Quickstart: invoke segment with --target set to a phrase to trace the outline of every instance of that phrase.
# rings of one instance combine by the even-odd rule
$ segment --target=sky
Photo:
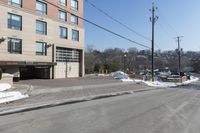
[[[185,36],[181,40],[180,44],[184,51],[200,51],[200,0],[88,0],[99,8],[103,10],[114,18],[151,40],[151,24],[150,19],[151,13],[149,10],[152,6],[153,1],[158,8],[158,9],[155,13],[159,18],[155,24],[155,42],[156,44],[155,49],[168,50],[173,50],[177,48],[177,42],[174,37],[181,36]],[[126,50],[131,47],[134,47],[141,50],[146,48],[137,45],[128,41],[106,32],[92,25],[85,22],[85,46],[92,46],[96,49],[101,50],[101,51],[108,48],[122,48]],[[147,46],[151,47],[151,42],[135,34],[107,17],[103,14],[98,11],[93,7],[86,2],[85,1],[84,14],[84,18],[85,18],[108,29]]]

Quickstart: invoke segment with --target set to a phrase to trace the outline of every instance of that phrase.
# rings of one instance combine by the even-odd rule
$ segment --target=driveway
[[[95,77],[89,77],[77,78],[61,79],[46,79],[48,80],[42,79],[36,79],[26,80],[22,80],[18,82],[15,82],[14,85],[31,85],[35,88],[39,87],[40,88],[55,88],[64,87],[81,86],[90,85],[107,84],[121,82],[121,81],[114,79],[111,77],[97,77],[93,76]]]

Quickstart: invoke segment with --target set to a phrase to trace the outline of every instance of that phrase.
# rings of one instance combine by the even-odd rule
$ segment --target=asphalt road
[[[156,90],[145,92],[122,96],[103,99],[80,103],[49,108],[27,112],[4,116],[0,116],[0,133],[199,133],[200,129],[200,90],[191,88],[189,89],[185,88],[172,88],[168,89]]]

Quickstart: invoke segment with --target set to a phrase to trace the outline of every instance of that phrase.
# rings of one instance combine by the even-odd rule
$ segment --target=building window
[[[16,7],[22,7],[22,0],[8,0],[8,4]]]
[[[74,24],[78,25],[78,16],[72,14],[71,17],[71,22]]]
[[[40,14],[46,15],[47,13],[47,4],[43,2],[39,1],[36,1],[36,12]]]
[[[80,58],[81,54],[80,55],[80,50],[72,49],[64,48],[60,47],[56,47],[56,61],[59,62],[80,62]]]
[[[59,4],[65,6],[67,6],[67,0],[59,0]]]
[[[43,35],[47,35],[47,23],[43,21],[37,20],[36,21],[36,33],[39,34]]]
[[[72,30],[72,40],[75,41],[79,41],[79,31],[77,30]]]
[[[36,42],[36,55],[46,56],[47,54],[46,45],[48,45],[44,42]]]
[[[22,17],[21,16],[9,13],[8,14],[8,27],[9,29],[22,30]]]
[[[22,40],[20,39],[12,38],[8,38],[8,52],[10,53],[21,54],[22,52]]]
[[[67,28],[59,26],[61,27],[59,27],[60,33],[60,38],[67,39],[67,32],[68,32]]]
[[[78,10],[78,1],[76,0],[71,0],[71,7],[76,10]]]
[[[63,11],[59,11],[59,19],[65,21],[67,21],[67,13]]]

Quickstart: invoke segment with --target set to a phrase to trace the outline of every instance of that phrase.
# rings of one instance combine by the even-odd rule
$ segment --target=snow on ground
[[[0,92],[3,91],[7,90],[11,88],[11,85],[6,83],[0,83]]]
[[[118,79],[122,81],[123,82],[133,82],[133,80],[129,78],[127,74],[121,71],[117,71],[112,73],[111,72],[111,76],[115,78],[116,79]]]
[[[199,80],[199,78],[192,76],[191,75],[191,79],[186,81],[182,83],[178,83],[168,82],[163,82],[157,81],[153,82],[149,81],[137,80],[138,79],[134,80],[136,83],[143,83],[149,86],[156,87],[162,87],[160,88],[165,87],[174,87],[182,85],[186,85]]]
[[[183,82],[183,85],[193,83],[191,82],[195,82],[199,80],[199,78],[193,76],[189,77],[192,78],[190,80]]]
[[[133,82],[133,79],[127,78],[129,79],[121,79],[122,82]]]
[[[24,95],[17,91],[14,91],[10,92],[0,92],[0,104],[3,103],[5,103],[17,100],[25,98],[29,97],[27,96],[29,95]]]
[[[17,91],[5,91],[8,90],[12,87],[10,86],[12,85],[4,83],[0,83],[0,104],[3,103],[5,103],[17,100],[24,98],[27,98],[28,96],[29,95],[24,95],[21,93]]]

